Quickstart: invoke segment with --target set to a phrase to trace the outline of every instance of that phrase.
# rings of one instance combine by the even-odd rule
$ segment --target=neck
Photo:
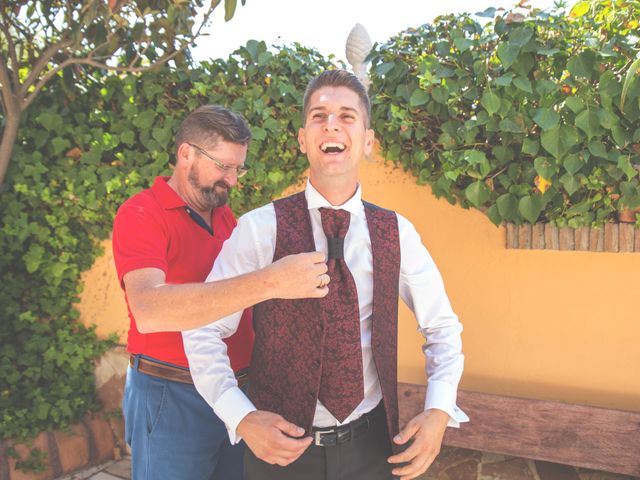
[[[358,185],[356,178],[350,179],[340,179],[332,178],[325,181],[311,175],[309,181],[313,186],[331,205],[336,206],[342,205],[350,199],[356,192]]]
[[[193,189],[190,189],[187,181],[180,181],[179,175],[174,172],[174,173],[166,183],[184,200],[188,207],[200,215],[207,224],[210,226],[212,209],[208,209],[199,204],[196,195],[193,194]]]

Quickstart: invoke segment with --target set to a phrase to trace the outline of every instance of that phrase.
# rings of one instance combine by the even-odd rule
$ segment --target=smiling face
[[[371,153],[374,141],[373,130],[366,128],[367,114],[357,93],[347,87],[338,87],[326,86],[315,91],[309,99],[304,125],[297,133],[301,151],[307,155],[310,165],[310,179],[315,188],[334,185],[356,185],[358,166],[360,160]]]
[[[188,204],[200,213],[222,206],[227,202],[229,191],[238,183],[236,170],[232,168],[227,171],[223,171],[212,161],[196,148],[184,142],[178,149],[178,168],[183,169],[184,173],[180,176],[181,180],[178,185],[179,192]],[[204,150],[222,164],[231,167],[238,167],[244,164],[247,152],[247,146],[225,141],[219,141],[214,146],[207,148],[203,146]]]

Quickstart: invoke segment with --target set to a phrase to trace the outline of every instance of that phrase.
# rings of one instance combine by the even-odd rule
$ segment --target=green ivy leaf
[[[559,125],[549,130],[541,132],[541,143],[544,149],[556,158],[560,158],[566,154],[568,150],[577,144],[580,140],[579,136],[575,128],[567,125]]]
[[[591,7],[591,1],[583,0],[578,2],[571,8],[569,16],[573,18],[578,18],[583,16],[587,14]]]
[[[594,137],[602,135],[603,132],[600,126],[600,120],[596,112],[592,110],[585,110],[576,116],[575,123],[576,126],[586,133],[588,141],[589,140]]]
[[[560,115],[556,112],[549,108],[538,108],[535,112],[533,119],[541,128],[543,130],[548,130],[557,126],[560,120]]]
[[[533,91],[531,83],[529,79],[525,77],[520,76],[513,78],[513,84],[518,88],[528,93],[533,93]]]
[[[573,175],[577,173],[584,165],[584,161],[579,154],[569,154],[564,158],[563,165],[565,169],[569,174]]]
[[[571,56],[567,63],[567,68],[572,75],[576,77],[592,78],[595,70],[595,66],[596,56],[595,52],[589,50],[583,52],[576,56]]]
[[[518,211],[518,200],[515,195],[510,193],[506,193],[497,198],[496,203],[498,211],[502,218],[508,221],[512,221],[516,219]]]
[[[556,172],[556,168],[554,164],[550,160],[548,157],[538,157],[534,159],[534,167],[537,173],[542,177],[546,179],[550,179],[554,176]]]
[[[540,148],[540,144],[537,139],[533,138],[526,137],[523,141],[522,148],[522,154],[532,155],[532,156],[537,154]]]
[[[469,49],[473,44],[473,41],[469,39],[461,37],[459,37],[454,39],[454,44],[458,50],[462,53]]]
[[[411,106],[419,106],[424,104],[428,101],[429,95],[427,92],[417,87],[412,93],[410,97],[409,102]]]
[[[529,223],[534,224],[538,219],[542,211],[544,204],[542,196],[537,194],[527,195],[521,198],[518,203],[518,209],[521,214]]]
[[[496,206],[497,205],[493,205],[487,209],[486,213],[491,222],[495,225],[498,226],[502,223],[502,219],[500,215]]]
[[[560,179],[560,181],[563,186],[565,190],[569,195],[573,195],[580,187],[580,183],[578,179],[573,175],[569,173],[565,173]]]
[[[612,138],[616,144],[621,148],[625,148],[629,144],[631,140],[631,136],[627,129],[622,127],[619,125],[614,125],[611,129]]]
[[[490,90],[486,90],[483,94],[481,100],[481,104],[487,111],[491,116],[495,113],[500,109],[501,103],[500,97],[494,93]]]
[[[501,120],[499,124],[499,128],[504,132],[517,133],[524,133],[524,126],[520,124],[510,118],[506,118]]]
[[[251,128],[251,135],[252,139],[260,141],[261,140],[265,140],[267,136],[266,134],[266,130],[262,128],[253,126]]]
[[[533,34],[533,29],[529,26],[516,28],[511,31],[509,35],[509,42],[519,47],[523,46],[532,38]]]
[[[601,141],[597,140],[592,140],[588,145],[588,149],[591,154],[597,157],[606,159],[608,156],[608,152],[606,147]]]
[[[477,208],[481,207],[486,201],[490,198],[491,192],[489,188],[483,181],[479,180],[469,185],[465,190],[465,195],[468,200]]]
[[[439,103],[445,105],[447,104],[448,96],[448,89],[444,86],[438,86],[434,88],[433,89],[431,94],[434,100]]]
[[[45,251],[41,245],[37,244],[32,244],[26,254],[22,257],[25,264],[26,268],[29,273],[34,273],[40,266],[42,264]]]
[[[610,129],[619,124],[619,117],[611,111],[607,109],[601,108],[597,112],[600,123],[605,129]]]
[[[585,105],[582,99],[578,97],[577,97],[570,96],[565,99],[565,105],[575,113],[579,113],[580,111],[584,110],[585,106]]]
[[[638,172],[631,163],[630,156],[624,155],[620,155],[617,163],[617,167],[621,169],[627,177],[629,181],[630,180],[639,174]]]
[[[515,74],[511,72],[508,72],[503,75],[495,79],[494,81],[497,85],[505,87],[510,85]]]
[[[497,55],[503,65],[504,69],[507,70],[511,67],[517,58],[520,51],[521,47],[512,43],[506,42],[508,43],[501,43],[498,47],[497,51]]]

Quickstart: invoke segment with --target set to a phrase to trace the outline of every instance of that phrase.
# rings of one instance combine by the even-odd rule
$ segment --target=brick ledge
[[[524,225],[506,224],[506,249],[535,249],[624,253],[640,252],[640,229],[636,228],[634,224],[626,223],[606,223],[604,228],[586,227],[575,228],[567,227],[555,227],[550,224],[542,223]]]

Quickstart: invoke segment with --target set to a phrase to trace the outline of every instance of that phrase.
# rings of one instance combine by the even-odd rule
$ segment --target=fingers
[[[398,454],[392,456],[388,458],[388,462],[393,464],[411,462],[420,452],[420,448],[414,444],[402,452]]]
[[[301,428],[279,416],[274,425],[278,429],[286,435],[292,437],[301,437],[304,433],[304,429]]]
[[[326,263],[326,255],[322,252],[317,251],[313,252],[311,252],[300,254],[308,257],[313,263],[319,264],[322,263]]]
[[[254,411],[245,416],[238,426],[237,431],[244,439],[247,445],[257,457],[268,463],[284,466],[296,460],[308,447],[312,441],[311,437],[295,438],[304,435],[303,429],[285,420],[282,416],[267,411]]]
[[[417,457],[414,461],[409,464],[399,468],[394,468],[391,473],[396,476],[400,477],[401,480],[407,480],[414,479],[418,477],[424,473],[429,467],[433,461],[433,459]]]
[[[404,429],[395,436],[393,440],[396,444],[400,445],[404,444],[415,435],[420,428],[420,425],[412,420],[408,423]]]

